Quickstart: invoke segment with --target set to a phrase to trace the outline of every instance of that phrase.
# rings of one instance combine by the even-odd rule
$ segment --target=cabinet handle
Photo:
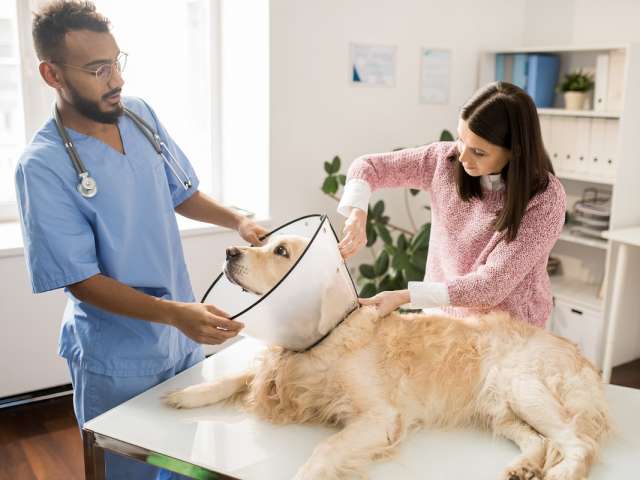
[[[582,311],[572,308],[571,307],[571,312],[577,314],[582,315],[583,313]]]

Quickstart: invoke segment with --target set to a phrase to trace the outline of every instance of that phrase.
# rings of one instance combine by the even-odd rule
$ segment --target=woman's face
[[[500,173],[511,158],[510,151],[503,147],[492,144],[474,133],[469,129],[466,121],[460,118],[457,129],[458,137],[456,144],[459,154],[459,160],[467,174],[474,177]]]

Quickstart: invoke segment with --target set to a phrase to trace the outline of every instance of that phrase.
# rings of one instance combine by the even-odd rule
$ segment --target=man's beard
[[[75,109],[84,116],[96,122],[108,124],[115,124],[124,112],[122,105],[118,104],[112,112],[105,112],[101,111],[97,102],[94,102],[85,98],[68,82],[67,83],[68,90],[71,97],[71,102]],[[109,96],[120,92],[121,89],[116,89],[103,96],[104,99]]]

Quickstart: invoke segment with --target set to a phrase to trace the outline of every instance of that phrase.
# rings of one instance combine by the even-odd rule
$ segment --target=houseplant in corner
[[[581,110],[585,108],[588,92],[593,89],[594,85],[593,75],[590,73],[586,73],[581,69],[565,74],[563,79],[559,86],[559,90],[564,93],[565,109],[572,110]]]
[[[420,225],[415,222],[410,210],[410,199],[417,196],[421,191],[407,188],[404,193],[405,206],[411,225],[410,230],[393,224],[389,216],[385,215],[385,202],[380,200],[368,208],[366,229],[367,235],[367,248],[371,254],[372,263],[360,264],[358,282],[360,289],[359,296],[364,298],[372,296],[382,291],[406,289],[409,281],[422,281],[424,278],[431,223],[427,222]],[[340,201],[339,190],[345,185],[346,176],[340,173],[341,161],[337,155],[332,161],[323,163],[326,175],[321,188],[323,192],[335,200]],[[443,129],[439,141],[450,141],[454,138],[449,131]]]

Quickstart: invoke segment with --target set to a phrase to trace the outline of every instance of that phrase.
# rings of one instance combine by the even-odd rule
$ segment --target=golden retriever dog
[[[321,342],[305,352],[288,351],[280,347],[268,347],[253,368],[242,375],[193,386],[170,394],[164,400],[176,409],[200,407],[225,400],[274,423],[319,423],[339,427],[340,431],[320,444],[294,477],[300,480],[365,477],[368,462],[391,455],[412,429],[423,428],[481,427],[517,443],[522,453],[504,470],[504,480],[577,480],[586,478],[610,423],[599,373],[572,343],[501,312],[459,319],[435,315],[394,313],[381,318],[375,308],[363,307],[352,313]],[[227,276],[247,290],[263,294],[283,276],[305,248],[306,238],[281,236],[260,247],[237,247],[228,255]]]

